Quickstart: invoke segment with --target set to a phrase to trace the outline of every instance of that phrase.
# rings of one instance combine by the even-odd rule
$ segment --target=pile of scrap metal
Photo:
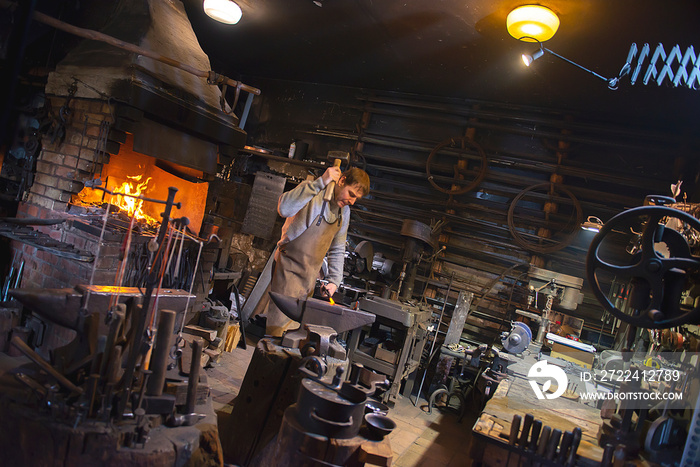
[[[0,449],[8,465],[183,465],[193,457],[221,464],[222,458],[216,420],[206,382],[200,379],[202,341],[193,340],[191,354],[180,349],[181,335],[176,339],[175,327],[179,312],[182,324],[192,293],[178,290],[165,290],[158,287],[159,270],[167,263],[166,231],[174,191],[170,193],[156,245],[154,259],[146,289],[100,286],[80,286],[73,289],[12,289],[9,294],[41,318],[71,330],[76,337],[66,346],[51,350],[51,359],[45,358],[17,335],[11,338],[12,349],[21,353],[20,357],[0,356],[3,363],[0,375],[0,425],[3,435],[0,439]],[[178,372],[174,359],[191,357],[189,366]]]

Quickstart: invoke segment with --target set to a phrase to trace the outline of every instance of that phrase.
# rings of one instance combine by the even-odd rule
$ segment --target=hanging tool
[[[573,440],[573,434],[567,430],[562,436],[559,453],[557,459],[557,463],[563,466],[566,460],[567,460],[568,452]]]
[[[541,431],[535,454],[538,459],[544,459],[545,453],[550,437],[552,429],[548,426],[544,426]],[[538,467],[541,465],[539,462],[535,462],[533,466]]]
[[[539,436],[542,429],[542,420],[534,420],[532,425],[531,432],[530,442],[529,446],[529,450],[534,453],[536,452],[538,445]]]

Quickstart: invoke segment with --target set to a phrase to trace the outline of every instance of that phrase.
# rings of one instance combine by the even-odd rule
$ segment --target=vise
[[[282,347],[299,348],[309,339],[309,333],[319,342],[317,350],[320,356],[328,355],[341,360],[346,359],[346,351],[336,340],[338,334],[365,326],[374,322],[376,318],[374,314],[353,309],[314,298],[300,299],[273,292],[269,292],[271,299],[286,316],[301,324],[300,328],[288,332],[282,337]]]

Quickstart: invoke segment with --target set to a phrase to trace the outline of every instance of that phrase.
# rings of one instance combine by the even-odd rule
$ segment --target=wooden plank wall
[[[403,240],[400,233],[404,218],[442,227],[435,232],[443,252],[420,264],[414,293],[417,299],[424,295],[439,310],[451,281],[447,312],[461,290],[475,292],[472,310],[462,338],[485,343],[507,328],[516,305],[522,307],[527,297],[527,270],[529,264],[584,279],[585,255],[593,234],[579,230],[577,217],[597,216],[604,222],[623,210],[640,205],[648,194],[670,195],[669,185],[681,178],[691,179],[683,186],[693,193],[692,178],[698,170],[692,153],[697,152],[697,142],[670,129],[653,128],[601,116],[586,116],[564,111],[512,106],[500,103],[456,100],[289,83],[274,83],[265,90],[254,109],[249,137],[252,143],[283,149],[294,138],[309,142],[309,157],[321,161],[329,148],[351,151],[355,165],[365,168],[372,179],[372,195],[356,204],[349,238],[353,244],[370,239],[375,250],[400,263]],[[572,314],[585,320],[585,339],[595,344],[602,325],[602,310],[584,281],[584,301]],[[483,157],[488,161],[484,178],[476,187],[462,194],[445,194],[429,182],[427,170],[439,188],[450,191],[469,184],[480,175]],[[509,221],[509,210],[517,196],[521,197]],[[462,137],[477,143],[461,149]],[[431,152],[442,143],[443,148],[435,153],[426,167]],[[528,187],[545,183],[544,188],[528,191]],[[561,244],[569,245],[556,251],[546,251]],[[551,195],[550,182],[557,182]],[[604,330],[610,332],[610,322]]]

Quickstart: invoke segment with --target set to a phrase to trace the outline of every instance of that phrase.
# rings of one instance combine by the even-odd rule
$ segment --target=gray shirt
[[[326,186],[321,176],[313,181],[304,181],[295,188],[282,194],[278,201],[278,213],[287,220],[282,227],[281,238],[277,246],[281,246],[300,236],[312,223],[317,221],[323,205],[323,194]],[[326,255],[328,262],[328,280],[338,286],[342,280],[344,261],[345,246],[350,216],[350,206],[345,206],[341,209],[332,201],[326,204],[323,215],[326,222],[331,223],[337,222],[340,216],[341,227],[333,239]],[[309,209],[302,211],[306,215],[301,215],[300,210],[310,203]]]

